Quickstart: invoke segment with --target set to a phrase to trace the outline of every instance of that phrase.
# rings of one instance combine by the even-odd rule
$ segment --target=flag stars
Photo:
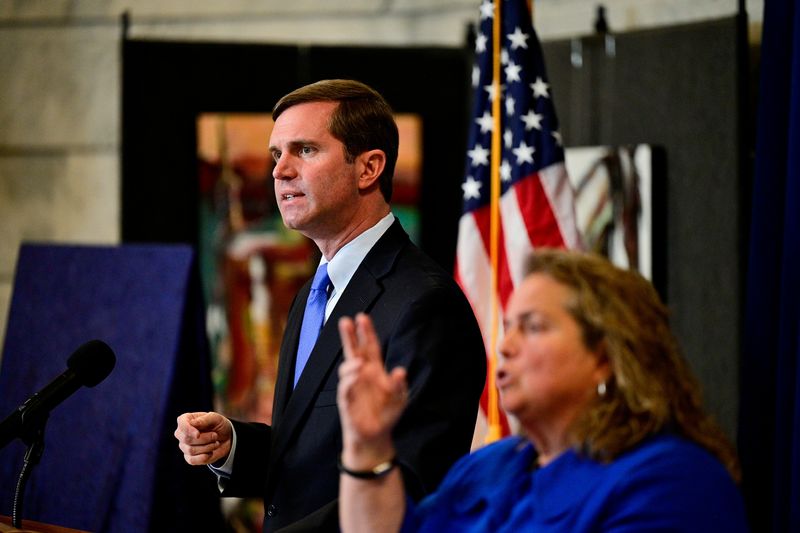
[[[489,19],[494,17],[494,6],[493,2],[489,1],[483,1],[480,7],[480,16],[481,20]]]
[[[510,83],[510,82],[521,82],[520,73],[522,70],[522,66],[515,63],[512,60],[505,68],[506,81]]]
[[[478,54],[485,52],[488,39],[486,35],[482,33],[479,33],[476,38],[475,45],[475,49]]]
[[[532,90],[534,99],[540,97],[549,98],[549,84],[544,81],[541,77],[537,77],[536,82],[529,85]]]
[[[513,34],[507,34],[507,37],[511,43],[512,50],[516,50],[518,48],[523,48],[527,49],[528,45],[527,44],[528,35],[521,30],[519,26],[517,26]]]
[[[472,71],[472,85],[473,89],[477,87],[478,87],[480,80],[480,76],[481,72],[479,67],[478,65],[474,65]]]
[[[516,101],[511,95],[508,95],[505,99],[505,108],[507,116],[511,116],[515,113],[515,109]]]
[[[500,174],[502,182],[507,182],[511,181],[512,175],[512,168],[507,159],[503,159],[502,163],[500,167]]]
[[[519,166],[524,163],[533,163],[533,154],[535,151],[535,147],[531,146],[527,146],[524,140],[520,142],[517,148],[512,149],[512,151],[516,157],[516,162]]]
[[[467,176],[466,180],[463,184],[462,182],[463,198],[466,201],[472,199],[480,199],[481,196],[480,191],[482,183],[476,180],[471,176]]]
[[[467,154],[471,160],[471,165],[474,166],[482,166],[480,165],[488,166],[489,162],[488,160],[490,152],[487,148],[483,148],[481,144],[476,144],[474,148],[468,151]]]
[[[493,126],[494,122],[493,118],[488,111],[484,111],[483,115],[475,120],[476,123],[479,124],[481,133],[487,133],[493,130]]]
[[[541,123],[543,118],[543,114],[536,114],[533,110],[529,110],[527,114],[519,118],[525,123],[525,127],[526,131],[530,131],[532,129],[541,130]]]
[[[563,145],[562,136],[560,132],[559,131],[555,131],[551,133],[555,141],[558,146],[562,146]]]
[[[511,129],[506,129],[503,136],[504,144],[505,148],[509,149],[512,147],[513,143],[513,133]]]

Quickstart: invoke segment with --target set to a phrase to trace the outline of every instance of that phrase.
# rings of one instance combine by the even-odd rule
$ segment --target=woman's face
[[[503,408],[518,419],[523,427],[545,429],[552,427],[562,429],[567,428],[595,396],[597,384],[609,377],[609,366],[604,357],[584,345],[580,326],[567,310],[567,305],[573,295],[572,290],[545,274],[537,273],[529,276],[517,287],[509,302],[504,326],[505,334],[499,349],[500,355],[497,371],[497,382]]]

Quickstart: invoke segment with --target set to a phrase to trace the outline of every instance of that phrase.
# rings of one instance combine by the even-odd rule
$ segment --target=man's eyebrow
[[[298,138],[300,139],[295,139],[286,143],[290,149],[296,148],[309,145],[315,145],[318,143],[310,139]],[[270,151],[280,151],[280,148],[274,145],[270,145],[269,148]]]

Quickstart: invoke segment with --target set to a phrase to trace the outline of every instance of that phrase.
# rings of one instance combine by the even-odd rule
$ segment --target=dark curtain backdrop
[[[744,471],[744,487],[754,530],[779,532],[800,531],[800,363],[800,182],[800,8],[795,0],[771,0],[765,4],[762,44],[755,170],[752,198],[752,217],[744,340],[740,450]]]

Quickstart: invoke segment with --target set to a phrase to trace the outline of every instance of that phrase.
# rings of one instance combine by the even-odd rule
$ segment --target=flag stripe
[[[506,236],[507,263],[506,267],[511,273],[512,288],[520,282],[524,276],[523,271],[525,260],[533,249],[531,237],[529,231],[529,222],[524,204],[524,200],[520,197],[518,188],[525,182],[519,182],[504,195],[501,207],[503,228]]]
[[[582,237],[578,228],[575,212],[574,192],[567,174],[565,166],[561,163],[542,169],[539,174],[542,188],[547,197],[559,228],[559,233],[566,248],[579,250],[584,248]]]
[[[564,241],[559,224],[554,212],[551,199],[546,193],[540,176],[543,172],[539,172],[536,176],[523,180],[514,185],[517,190],[516,198],[518,202],[520,211],[527,214],[525,231],[532,246],[536,248],[541,247],[564,247]]]

